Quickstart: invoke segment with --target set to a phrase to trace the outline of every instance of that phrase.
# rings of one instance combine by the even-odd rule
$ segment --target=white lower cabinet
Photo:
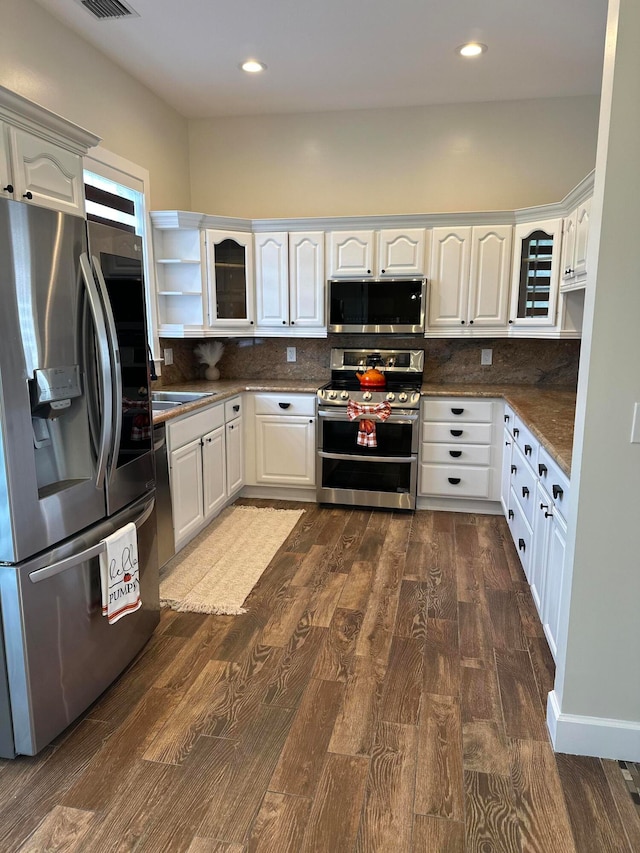
[[[287,394],[257,393],[252,400],[254,434],[248,456],[249,482],[258,485],[271,485],[308,488],[315,486],[316,396],[308,394]]]
[[[175,545],[177,552],[218,514],[243,484],[242,422],[240,396],[212,406],[167,423],[167,429]]]
[[[526,425],[506,405],[504,435],[505,449],[511,451],[511,461],[503,464],[503,506],[507,492],[506,516],[552,655],[556,659],[558,648],[560,601],[563,581],[564,559],[567,527],[564,515],[569,493],[569,480],[545,449],[540,446]]]
[[[448,498],[495,501],[499,499],[502,433],[499,420],[501,416],[502,406],[498,400],[462,398],[425,398],[422,403],[421,443],[419,457],[418,496],[423,497]]]

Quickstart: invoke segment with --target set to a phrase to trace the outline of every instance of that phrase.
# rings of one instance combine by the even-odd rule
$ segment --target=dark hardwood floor
[[[553,754],[545,725],[546,694],[553,685],[553,663],[504,521],[497,517],[442,513],[397,514],[305,505],[306,511],[247,601],[247,614],[235,617],[163,612],[160,627],[141,655],[84,716],[37,757],[0,762],[0,851],[128,851],[208,853],[419,853],[488,853],[492,851],[546,853],[630,853],[640,850],[640,820],[615,762]]]

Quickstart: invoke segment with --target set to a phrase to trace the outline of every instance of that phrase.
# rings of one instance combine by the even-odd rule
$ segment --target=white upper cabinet
[[[82,171],[82,158],[77,154],[26,132],[9,127],[9,140],[14,188],[14,197],[18,200],[25,200],[37,205],[68,213],[84,215],[84,191]]]
[[[422,276],[425,271],[426,228],[415,228],[413,229],[384,229],[378,232],[372,231],[337,231],[329,232],[329,244],[328,253],[330,278],[395,277]]]
[[[554,326],[556,322],[556,315],[560,266],[560,247],[562,231],[562,219],[553,219],[535,222],[516,224],[515,233],[510,318],[511,325],[518,327]]]
[[[591,203],[592,199],[590,197],[576,207],[563,223],[562,264],[562,276],[561,289],[565,290],[585,287],[587,278],[587,255],[590,219]]]
[[[253,292],[254,282],[253,259],[253,239],[251,233],[221,231],[207,228],[205,237],[206,247],[208,291],[208,314],[209,326],[215,330],[215,334],[234,334],[242,330],[246,332],[251,331],[254,324],[253,315]]]
[[[419,276],[423,274],[425,269],[425,251],[426,229],[419,228],[415,229],[395,230],[387,229],[379,232],[377,259],[378,271],[381,277],[408,276]]]
[[[457,328],[467,323],[472,227],[433,228],[432,239],[431,264],[428,288],[429,309],[427,328]]]
[[[312,232],[294,232],[289,234],[289,300],[291,325],[303,329],[319,329],[326,326],[325,315],[324,235],[321,230]]]
[[[280,327],[289,325],[289,283],[288,232],[273,232],[255,234],[256,288],[256,319],[258,327]]]
[[[472,227],[471,264],[469,286],[469,298],[468,319],[470,326],[494,328],[507,326],[510,284],[513,226],[500,226]]]
[[[374,275],[374,261],[375,231],[334,231],[329,233],[329,245],[328,249],[329,261],[329,277],[355,278]]]
[[[324,263],[324,231],[309,232],[268,232],[255,234],[256,276],[256,324],[258,329],[277,329],[288,335],[301,334],[307,330],[321,330],[325,328],[324,311],[325,296]]]

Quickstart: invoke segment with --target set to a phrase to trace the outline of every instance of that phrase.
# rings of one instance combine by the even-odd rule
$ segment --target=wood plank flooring
[[[38,756],[0,762],[0,853],[140,851],[146,853],[485,853],[633,853],[640,842],[640,819],[612,762],[553,754],[545,726],[545,698],[553,683],[553,663],[503,518],[428,512],[408,514],[306,505],[304,514],[248,599],[246,614],[234,617],[164,612],[157,632],[139,657],[85,715]],[[244,501],[255,505],[298,506],[281,502]]]

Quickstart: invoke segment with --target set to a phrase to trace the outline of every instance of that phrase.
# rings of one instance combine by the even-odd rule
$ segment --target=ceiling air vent
[[[119,0],[75,0],[96,18],[100,20],[130,17],[140,17],[140,15],[127,4]]]

